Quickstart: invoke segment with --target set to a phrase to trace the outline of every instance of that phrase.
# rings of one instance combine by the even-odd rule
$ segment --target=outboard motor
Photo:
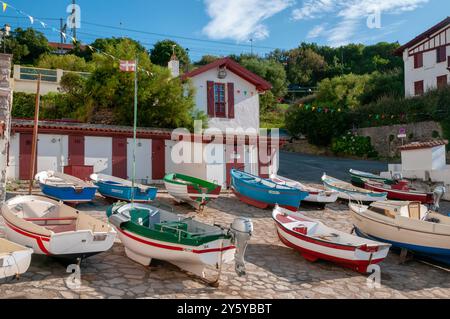
[[[442,198],[446,192],[446,188],[443,186],[438,186],[434,189],[433,194],[434,202],[431,208],[432,211],[439,212],[440,206],[440,202]]]
[[[235,270],[239,277],[246,275],[245,266],[245,262],[244,258],[246,249],[253,232],[253,224],[250,218],[238,217],[233,222],[230,227],[229,231],[233,238],[234,245],[236,246],[235,261]]]

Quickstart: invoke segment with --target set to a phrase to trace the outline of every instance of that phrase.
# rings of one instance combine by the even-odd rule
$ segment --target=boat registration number
[[[275,195],[279,195],[282,194],[278,191],[271,191],[273,190],[269,191],[269,194]]]

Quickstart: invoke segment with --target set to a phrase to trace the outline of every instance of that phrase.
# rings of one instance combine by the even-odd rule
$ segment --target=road
[[[279,175],[293,179],[309,183],[321,183],[321,178],[325,172],[329,175],[339,179],[348,181],[350,177],[348,173],[349,169],[354,169],[368,172],[377,173],[388,170],[388,164],[384,162],[348,159],[310,155],[280,151],[280,164]]]

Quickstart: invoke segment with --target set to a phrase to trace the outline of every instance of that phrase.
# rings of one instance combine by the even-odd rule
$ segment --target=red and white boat
[[[416,202],[420,202],[423,204],[434,204],[434,196],[432,192],[423,192],[412,189],[409,186],[409,182],[404,180],[399,181],[397,184],[392,185],[388,185],[377,181],[369,180],[364,180],[365,184],[365,189],[377,192],[387,193],[388,194],[387,198],[391,200],[409,201]]]
[[[275,222],[280,240],[287,246],[299,251],[306,260],[313,262],[319,260],[326,260],[354,270],[361,273],[367,273],[369,265],[381,263],[387,256],[391,245],[362,238],[327,227],[322,223],[316,220],[311,219],[299,213],[293,213],[278,207],[273,212],[273,218]]]

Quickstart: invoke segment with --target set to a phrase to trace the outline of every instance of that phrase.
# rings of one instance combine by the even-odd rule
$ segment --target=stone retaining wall
[[[358,134],[362,136],[369,136],[375,149],[376,149],[381,157],[401,157],[398,148],[403,143],[405,144],[417,141],[427,141],[436,139],[436,133],[442,138],[442,128],[438,122],[429,121],[427,122],[412,123],[410,124],[376,127],[364,128],[358,129]],[[403,140],[397,137],[401,128],[405,128],[407,137]]]

